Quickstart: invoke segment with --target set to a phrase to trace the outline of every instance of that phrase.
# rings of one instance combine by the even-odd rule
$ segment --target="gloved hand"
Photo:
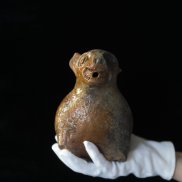
[[[88,162],[82,159],[77,157],[67,150],[65,149],[61,150],[56,142],[52,147],[53,150],[60,160],[71,169],[76,172],[95,177],[99,177],[111,179],[114,179],[120,176],[126,176],[132,173],[137,177],[142,178],[156,176],[160,176],[164,179],[169,180],[171,179],[174,173],[175,167],[175,152],[173,144],[170,142],[159,142],[147,140],[136,136],[132,135],[131,139],[131,143],[130,150],[128,154],[127,161],[125,162],[108,161],[104,157],[99,151],[96,146],[92,143],[88,141],[84,141],[85,148],[93,162]]]

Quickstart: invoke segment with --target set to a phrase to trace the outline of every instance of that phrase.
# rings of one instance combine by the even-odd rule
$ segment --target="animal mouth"
[[[99,75],[99,73],[97,72],[93,72],[92,75],[93,78],[97,78]]]

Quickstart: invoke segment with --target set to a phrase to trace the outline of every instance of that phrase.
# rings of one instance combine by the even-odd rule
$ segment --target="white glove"
[[[156,176],[160,176],[164,179],[169,180],[171,179],[174,173],[175,167],[175,152],[173,144],[170,142],[159,142],[147,140],[136,136],[132,135],[131,139],[131,143],[130,150],[128,154],[127,162],[122,162],[110,161],[106,160],[103,155],[102,155],[94,144],[88,141],[84,141],[84,145],[86,150],[93,162],[88,162],[82,159],[77,157],[67,150],[65,149],[61,150],[56,142],[52,147],[53,150],[61,161],[71,169],[76,172],[95,177],[99,177],[111,179],[114,179],[120,176],[126,176],[132,173],[137,177],[142,178]]]

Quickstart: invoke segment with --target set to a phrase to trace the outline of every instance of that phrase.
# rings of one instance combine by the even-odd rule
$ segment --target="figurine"
[[[114,55],[107,51],[98,49],[96,49],[86,52],[81,55],[79,53],[75,53],[71,59],[69,64],[76,77],[76,83],[73,90],[64,98],[57,110],[55,118],[55,129],[60,149],[67,149],[77,156],[85,159],[90,160],[89,156],[85,150],[83,143],[86,140],[94,143],[103,154],[107,160],[124,161],[127,159],[127,154],[129,149],[133,123],[132,113],[127,102],[120,92],[117,86],[117,76],[121,70],[119,67],[117,59]]]

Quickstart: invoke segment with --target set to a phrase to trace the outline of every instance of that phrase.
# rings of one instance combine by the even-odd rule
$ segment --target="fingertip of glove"
[[[56,143],[58,140],[57,139],[57,135],[55,135],[55,137]]]
[[[57,143],[56,143],[52,145],[52,150],[59,156],[63,156],[61,157],[65,156],[70,155],[70,152],[66,149],[60,149]]]
[[[94,150],[94,154],[96,151],[98,154],[98,149],[96,145],[94,143],[87,141],[85,141],[83,142],[86,150],[89,154],[93,152]]]
[[[56,143],[52,145],[52,150],[55,152],[59,150],[58,144]]]
[[[87,141],[85,141],[83,142],[86,150],[88,154],[94,163],[98,166],[101,166],[99,165],[104,164],[105,160],[106,161],[104,157],[100,152],[97,147],[94,143]]]
[[[92,143],[88,141],[84,141],[83,143],[85,147],[85,148],[89,148],[93,146],[93,143]]]
[[[83,145],[87,145],[92,142],[86,141],[82,142],[85,144]]]

